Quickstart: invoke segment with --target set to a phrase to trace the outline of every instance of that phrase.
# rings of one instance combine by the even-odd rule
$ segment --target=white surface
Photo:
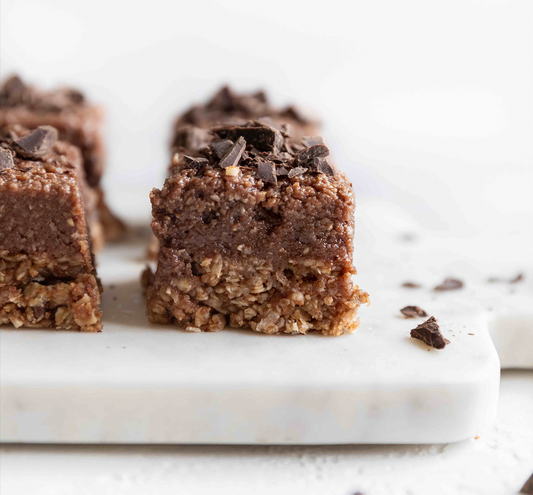
[[[357,282],[371,294],[372,305],[361,310],[361,326],[357,334],[339,338],[266,336],[247,331],[230,330],[214,334],[192,334],[147,323],[138,278],[142,268],[146,239],[137,239],[124,246],[110,247],[99,256],[99,267],[104,285],[104,331],[101,335],[31,330],[2,330],[0,355],[2,440],[32,442],[177,443],[323,444],[342,443],[429,443],[458,441],[478,433],[492,420],[498,389],[499,363],[487,330],[489,318],[508,360],[532,356],[519,350],[532,343],[531,290],[529,278],[519,284],[486,284],[489,275],[480,271],[481,256],[469,260],[467,248],[454,253],[453,241],[414,231],[411,218],[389,203],[365,201],[358,207],[363,220],[358,226],[357,259],[364,260]],[[432,350],[409,337],[409,330],[423,320],[405,320],[398,314],[401,307],[417,304],[436,317],[451,344],[443,351]],[[440,294],[430,290],[445,277],[460,272],[466,286],[463,290]],[[522,333],[515,335],[516,328],[503,323],[524,314]],[[423,289],[411,290],[399,288],[407,278],[422,283]],[[401,232],[412,231],[414,241],[401,241]]]
[[[503,371],[497,422],[476,438],[449,445],[288,447],[200,446],[67,446],[5,445],[0,448],[0,492],[4,495],[186,495],[226,494],[231,495],[352,495],[358,491],[368,495],[515,495],[533,470],[533,387],[533,371]]]

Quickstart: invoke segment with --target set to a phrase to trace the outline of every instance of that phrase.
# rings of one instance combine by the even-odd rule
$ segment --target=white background
[[[149,189],[161,185],[168,159],[167,146],[171,119],[192,102],[203,101],[224,81],[240,89],[266,88],[276,103],[296,102],[322,116],[336,162],[349,172],[360,199],[370,196],[391,199],[414,216],[423,228],[467,236],[483,230],[507,241],[510,257],[519,238],[533,246],[530,233],[533,228],[533,2],[500,0],[327,2],[274,0],[144,1],[1,0],[1,76],[17,71],[30,80],[46,86],[68,83],[85,89],[92,99],[107,107],[109,167],[105,182],[115,208],[128,215],[117,192],[117,183],[149,208],[147,196]]]
[[[360,209],[360,222],[382,228],[380,212],[406,224],[462,240],[482,236],[488,240],[482,254],[488,262],[530,261],[533,244],[533,4],[530,0],[390,1],[240,1],[0,0],[0,77],[16,71],[28,80],[47,87],[65,83],[78,86],[107,108],[109,163],[104,183],[115,209],[131,220],[131,198],[149,215],[149,189],[161,186],[168,160],[168,141],[171,118],[193,102],[204,101],[223,81],[243,90],[267,89],[276,104],[296,102],[320,115],[337,164],[348,171],[362,205],[382,200],[395,202],[402,213],[390,215],[391,207]],[[159,448],[3,447],[2,484],[7,495],[14,493],[65,494],[76,493],[174,493],[178,486],[185,493],[271,493],[269,483],[281,493],[351,494],[358,488],[370,494],[417,493],[492,493],[515,493],[528,474],[524,462],[532,441],[519,427],[532,415],[531,372],[504,375],[499,422],[480,439],[449,446],[287,448],[164,447]]]

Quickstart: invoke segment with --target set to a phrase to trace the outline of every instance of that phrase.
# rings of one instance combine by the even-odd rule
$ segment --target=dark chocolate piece
[[[408,318],[426,317],[428,316],[426,312],[424,310],[417,306],[407,306],[400,310],[403,315]]]
[[[451,278],[446,278],[443,283],[439,285],[434,288],[434,291],[443,291],[458,290],[463,288],[464,287],[464,283],[460,280]]]
[[[523,273],[519,273],[517,276],[509,281],[510,284],[518,283],[524,280],[525,277]]]
[[[178,147],[185,148],[189,150],[195,150],[200,148],[206,144],[208,140],[207,134],[204,130],[197,127],[189,126],[183,128],[176,132],[174,139],[173,146]]]
[[[6,170],[12,168],[14,165],[13,157],[12,153],[8,150],[4,149],[0,149],[0,170]]]
[[[215,153],[218,158],[221,159],[233,145],[234,144],[231,140],[227,139],[223,140],[220,140],[214,141],[210,144]]]
[[[288,176],[290,178],[292,178],[296,176],[304,174],[308,169],[303,167],[295,167],[289,171]]]
[[[254,145],[259,151],[278,151],[283,143],[283,138],[280,132],[269,126],[258,126],[254,127],[240,126],[231,127],[222,129],[217,134],[235,141],[239,137],[243,137],[249,145]]]
[[[522,487],[520,491],[520,494],[533,495],[533,474],[532,474]]]
[[[282,166],[278,166],[280,167],[276,167],[276,172],[278,176],[283,176],[288,175],[289,171],[288,169]]]
[[[314,167],[317,171],[326,175],[335,175],[335,171],[333,167],[328,163],[326,159],[322,158],[314,158],[313,161],[313,165]]]
[[[314,158],[323,158],[329,155],[329,149],[325,145],[321,144],[317,144],[312,146],[305,148],[298,153],[297,158],[298,163],[305,164],[313,163]]]
[[[276,168],[274,164],[269,162],[258,162],[258,175],[261,180],[272,183],[277,183]]]
[[[205,158],[200,158],[192,157],[185,155],[184,154],[184,159],[185,163],[189,168],[200,169],[208,165],[209,161]]]
[[[448,340],[444,338],[440,330],[439,326],[435,317],[430,317],[428,320],[418,326],[409,333],[411,337],[422,341],[429,346],[438,349],[444,349],[446,345],[450,343]]]
[[[223,111],[231,111],[235,109],[235,99],[229,87],[224,85],[214,96],[211,100],[206,106],[209,109],[215,109]]]
[[[237,166],[246,147],[246,141],[241,135],[232,147],[228,150],[224,156],[220,161],[220,167],[225,168],[232,166]]]
[[[58,133],[56,129],[50,126],[40,126],[24,135],[20,138],[14,141],[18,153],[27,158],[41,158],[50,153],[58,137]]]
[[[415,289],[421,288],[421,285],[417,283],[411,282],[404,282],[402,285],[402,287],[406,288],[410,288]]]

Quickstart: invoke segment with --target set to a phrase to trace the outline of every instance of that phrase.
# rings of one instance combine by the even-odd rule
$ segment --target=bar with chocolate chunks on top
[[[106,240],[114,240],[124,233],[124,224],[108,209],[101,186],[101,179],[104,171],[105,157],[102,134],[103,118],[102,108],[89,102],[80,91],[69,88],[62,88],[48,91],[44,91],[27,84],[18,76],[14,75],[5,80],[0,90],[0,129],[6,126],[16,124],[29,128],[50,124],[58,130],[60,139],[75,145],[81,150],[88,186],[94,189],[98,198],[98,207],[96,213],[100,227],[97,232],[91,232],[96,249],[100,248]]]
[[[360,304],[368,302],[368,295],[354,284],[352,278],[356,271],[352,263],[355,201],[353,190],[346,176],[328,163],[329,150],[320,139],[294,140],[284,131],[255,120],[239,126],[227,125],[213,128],[205,147],[174,157],[172,172],[161,190],[154,189],[151,194],[153,219],[152,228],[161,245],[155,277],[147,292],[147,316],[151,322],[163,324],[175,323],[190,331],[219,331],[227,324],[233,327],[251,328],[258,332],[303,334],[314,330],[331,336],[354,331],[358,327],[357,311]]]
[[[13,324],[16,328],[23,327],[51,328],[90,331],[100,331],[102,327],[99,307],[101,287],[97,278],[87,224],[91,208],[95,207],[94,191],[86,185],[80,150],[65,142],[57,141],[57,130],[49,126],[42,126],[22,134],[20,126],[4,129],[0,136],[0,324]]]
[[[293,138],[300,140],[305,136],[320,134],[320,123],[306,116],[292,104],[283,108],[277,108],[272,105],[264,91],[258,91],[254,93],[237,93],[227,86],[222,86],[207,103],[193,105],[175,120],[172,132],[171,147],[172,154],[176,153],[189,154],[206,145],[210,140],[209,130],[216,125],[231,124],[244,124],[251,119],[257,120],[280,131],[290,131]],[[157,239],[153,238],[146,253],[149,259],[156,259],[159,246]],[[224,150],[225,143],[221,141],[218,150]]]

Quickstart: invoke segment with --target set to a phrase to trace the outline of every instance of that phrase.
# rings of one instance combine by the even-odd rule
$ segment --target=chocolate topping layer
[[[207,137],[205,130],[221,124],[225,125],[232,124],[237,126],[233,131],[233,135],[229,137],[234,141],[240,136],[244,137],[252,146],[257,139],[261,146],[269,146],[271,150],[279,141],[279,137],[274,131],[283,132],[292,129],[291,133],[299,139],[307,134],[315,134],[320,127],[319,123],[306,117],[292,105],[281,109],[276,108],[269,102],[265,92],[261,91],[250,94],[237,94],[227,86],[223,86],[206,105],[194,105],[175,121],[171,147],[175,150],[180,148],[197,149],[206,143]],[[267,125],[254,129],[249,127],[240,131],[236,128],[252,119]],[[258,134],[267,133],[271,138],[265,139]]]

